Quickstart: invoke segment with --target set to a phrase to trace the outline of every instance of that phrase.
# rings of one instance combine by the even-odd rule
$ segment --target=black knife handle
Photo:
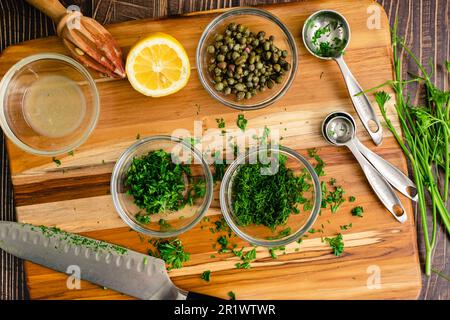
[[[203,294],[192,292],[188,292],[186,299],[187,300],[223,300],[223,299],[216,297]]]

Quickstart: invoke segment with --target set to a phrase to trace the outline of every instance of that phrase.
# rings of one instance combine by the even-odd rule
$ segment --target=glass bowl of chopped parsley
[[[226,221],[232,230],[240,237],[252,244],[269,247],[283,246],[300,239],[313,225],[319,213],[321,205],[321,191],[319,179],[314,169],[306,159],[295,151],[286,147],[281,146],[258,150],[252,150],[237,158],[226,171],[220,189],[220,206]]]
[[[121,218],[134,230],[149,236],[162,237],[173,237],[190,229],[201,220],[208,209],[212,200],[213,186],[212,176],[207,163],[200,152],[190,143],[175,137],[167,136],[152,136],[138,141],[127,149],[119,158],[112,172],[111,191],[114,205]]]

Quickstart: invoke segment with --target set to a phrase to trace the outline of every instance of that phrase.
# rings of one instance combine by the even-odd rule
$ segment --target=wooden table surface
[[[444,62],[449,59],[450,44],[449,35],[449,4],[447,0],[378,0],[384,7],[392,23],[397,17],[399,21],[399,32],[425,65],[432,57],[439,76],[432,78],[438,86],[449,90],[449,77],[442,72]],[[85,15],[92,16],[101,22],[106,24],[136,19],[166,17],[190,12],[242,5],[253,5],[266,3],[289,2],[285,1],[241,0],[203,1],[185,0],[163,0],[159,1],[147,0],[120,1],[110,0],[85,0],[69,1],[65,0],[64,5],[76,4],[80,6]],[[23,41],[55,34],[55,27],[49,19],[20,0],[1,0],[0,5],[0,52],[8,46]],[[20,299],[27,298],[27,292],[22,262],[0,251],[0,299]],[[1,170],[0,185],[0,220],[15,220],[15,215],[6,149],[2,132],[0,142],[0,166]],[[450,285],[448,281],[434,273],[428,278],[423,275],[423,288],[420,299],[450,299]],[[447,260],[449,252],[449,239],[441,226],[439,231],[437,245],[433,258],[433,266],[435,270],[447,275],[450,275],[450,266]],[[422,95],[422,88],[415,86],[411,86],[408,93],[414,101],[420,100]],[[413,62],[405,59],[403,68],[415,73],[416,69]],[[421,235],[421,227],[419,223],[418,228],[419,245],[423,253],[423,246]]]

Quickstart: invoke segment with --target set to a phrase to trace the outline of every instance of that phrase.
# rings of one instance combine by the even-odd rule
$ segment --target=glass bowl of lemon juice
[[[33,154],[48,156],[56,156],[73,150],[85,142],[94,129],[99,116],[100,101],[99,96],[94,80],[86,69],[76,61],[64,55],[53,53],[43,53],[30,56],[23,59],[10,68],[0,82],[0,124],[6,136],[22,149]]]

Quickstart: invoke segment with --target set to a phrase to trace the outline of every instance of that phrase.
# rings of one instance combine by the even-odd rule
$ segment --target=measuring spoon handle
[[[347,145],[359,163],[369,182],[372,188],[381,201],[395,219],[402,223],[404,223],[407,219],[406,211],[403,206],[394,190],[393,190],[391,186],[383,177],[370,163],[359,151],[356,145],[352,140]]]
[[[417,194],[413,195],[413,193],[416,189],[416,185],[401,171],[389,162],[384,159],[372,151],[357,139],[355,139],[355,143],[357,148],[363,155],[383,176],[389,183],[403,194],[412,200],[417,201]]]
[[[367,96],[363,94],[355,96],[360,93],[364,91],[363,90],[351,72],[344,60],[342,56],[335,59],[339,66],[343,75],[348,91],[354,106],[361,121],[367,131],[376,145],[381,144],[383,136],[382,133],[382,127],[377,117]],[[377,127],[377,131],[372,131],[370,127],[370,123],[372,120]]]

